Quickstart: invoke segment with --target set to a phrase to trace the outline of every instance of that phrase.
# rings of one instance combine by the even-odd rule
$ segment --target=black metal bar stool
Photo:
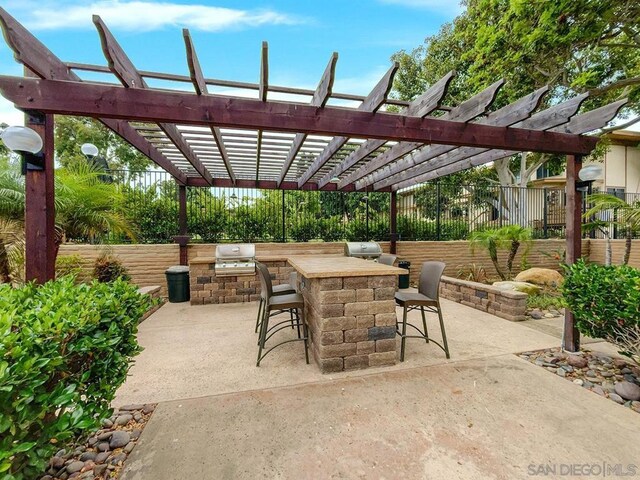
[[[281,284],[279,285],[273,286],[273,295],[276,296],[283,295],[287,295],[296,293],[296,288],[295,288],[297,276],[294,271],[290,276],[290,283]],[[262,316],[262,311],[264,307],[264,295],[261,294],[259,305],[259,308],[256,320],[255,331],[257,334],[259,327]],[[291,317],[292,328],[294,328],[293,318]]]
[[[396,323],[397,333],[401,338],[401,355],[400,360],[404,361],[406,338],[421,338],[426,340],[426,343],[432,342],[442,349],[445,353],[448,360],[450,357],[445,330],[439,299],[439,285],[445,266],[443,262],[430,261],[423,263],[420,275],[418,287],[418,293],[408,292],[396,292],[395,297],[396,304],[403,307],[403,315],[402,322]],[[428,332],[425,314],[425,310],[429,312],[437,313],[439,320],[442,336],[442,344],[430,338]],[[422,320],[424,331],[420,330],[419,327],[407,322],[407,312],[418,308],[421,310]],[[420,335],[407,335],[407,326],[413,327]]]
[[[304,299],[301,294],[297,293],[274,295],[270,275],[267,267],[264,264],[258,263],[256,265],[261,283],[261,295],[263,299],[262,316],[260,320],[260,327],[259,348],[257,360],[257,366],[259,366],[261,361],[267,354],[280,345],[294,341],[304,341],[304,346],[306,363],[309,364],[308,345],[308,332],[306,324],[304,320]],[[263,353],[267,341],[276,333],[287,328],[292,320],[298,328],[298,337],[282,341],[272,346]],[[277,322],[273,325],[269,325],[270,319],[275,315],[286,312],[290,312],[290,319]],[[302,336],[300,333],[300,327],[302,327]]]

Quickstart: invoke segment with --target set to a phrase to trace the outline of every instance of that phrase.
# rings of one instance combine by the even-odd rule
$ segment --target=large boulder
[[[558,272],[551,269],[534,267],[521,272],[515,277],[515,281],[522,282],[527,282],[532,284],[546,286],[556,288],[563,282],[563,276]]]
[[[528,294],[536,294],[540,292],[540,287],[531,283],[515,281],[499,281],[493,283],[493,286],[503,290],[508,290],[517,291]]]

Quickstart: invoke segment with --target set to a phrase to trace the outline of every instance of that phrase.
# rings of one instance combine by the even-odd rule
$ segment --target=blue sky
[[[184,74],[188,73],[181,30],[184,26],[190,29],[205,76],[230,80],[258,82],[261,42],[265,39],[269,44],[269,75],[271,84],[300,87],[315,88],[333,51],[339,52],[334,91],[365,95],[390,66],[390,55],[401,49],[410,50],[420,45],[426,36],[436,33],[442,24],[452,20],[460,10],[457,0],[408,0],[278,1],[168,0],[163,2],[151,0],[108,0],[86,1],[46,0],[5,0],[2,6],[22,23],[62,60],[106,65],[97,33],[90,19],[93,13],[100,14],[138,69]],[[22,71],[4,42],[0,42],[0,73],[18,75]],[[0,103],[0,122],[16,124],[22,116],[3,99]]]

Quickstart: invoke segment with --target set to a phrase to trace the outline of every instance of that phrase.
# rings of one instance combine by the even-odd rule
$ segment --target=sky
[[[189,28],[205,77],[258,83],[262,40],[269,43],[269,83],[275,85],[315,89],[333,52],[339,53],[334,92],[366,95],[391,65],[390,56],[401,49],[409,51],[419,46],[427,36],[437,33],[441,25],[452,20],[462,10],[457,0],[318,0],[314,1],[256,0],[244,1],[202,0],[109,0],[87,1],[59,0],[3,0],[2,6],[63,61],[106,65],[97,32],[91,18],[92,14],[99,14],[138,69],[188,75],[182,29]],[[23,70],[4,41],[0,41],[0,73],[4,75],[21,75]],[[22,124],[23,115],[0,97],[0,123]],[[104,76],[97,75],[86,79],[106,80]],[[212,93],[227,93],[222,89],[214,89]]]

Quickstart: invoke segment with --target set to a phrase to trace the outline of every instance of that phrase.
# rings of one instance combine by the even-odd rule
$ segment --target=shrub
[[[136,338],[138,322],[150,305],[150,298],[138,294],[136,287],[122,280],[109,283],[74,284],[73,278],[67,277],[39,286],[28,284],[18,288],[0,284],[0,477],[6,480],[36,479],[43,471],[50,456],[59,448],[56,444],[73,439],[84,430],[97,427],[111,413],[109,405],[118,387],[124,382],[132,359],[140,350]]]
[[[58,255],[56,259],[56,277],[69,276],[77,277],[82,271],[82,257],[79,255]]]
[[[105,283],[112,282],[118,279],[131,280],[126,268],[122,265],[121,261],[112,255],[106,253],[99,256],[96,260],[94,264],[93,277],[100,282]]]
[[[580,260],[570,266],[565,266],[566,274],[565,280],[561,288],[568,307],[575,315],[577,328],[580,332],[589,336],[603,338],[621,348],[620,353],[640,364],[640,270],[625,265],[615,266],[603,266],[595,264],[589,264]]]

